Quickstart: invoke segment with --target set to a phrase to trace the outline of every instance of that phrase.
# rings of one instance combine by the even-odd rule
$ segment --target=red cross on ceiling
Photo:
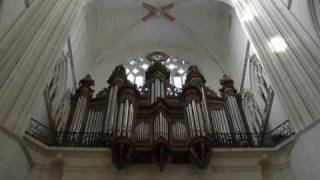
[[[143,17],[142,20],[145,21],[146,21],[151,18],[157,15],[158,16],[164,17],[165,18],[171,21],[175,21],[173,20],[177,19],[166,12],[174,7],[174,4],[172,3],[164,6],[158,7],[153,6],[146,3],[143,3],[143,7],[147,9],[149,12],[149,14]]]

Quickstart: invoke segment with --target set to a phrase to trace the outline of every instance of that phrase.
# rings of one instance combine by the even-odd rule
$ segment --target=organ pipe
[[[155,103],[154,102],[155,90],[154,86],[154,82],[152,82],[151,89],[151,104]]]
[[[122,136],[126,135],[127,130],[127,126],[129,111],[128,113],[129,109],[129,100],[127,99],[125,100],[124,111],[123,123],[122,128]]]
[[[205,119],[209,135],[210,134],[212,133],[212,126],[210,122],[210,119],[207,105],[208,105],[206,97],[203,86],[201,89],[202,99],[202,107],[204,108],[202,108],[204,116],[204,120]]]
[[[122,102],[120,105],[118,119],[117,124],[118,122],[118,126],[116,130],[117,135],[120,136],[122,123],[123,117],[123,113],[124,105]]]
[[[107,107],[106,116],[105,131],[108,131],[109,127],[110,119],[111,109],[111,105],[113,101],[114,95],[113,97],[114,88],[112,85],[109,90],[108,102]]]
[[[149,93],[144,95],[145,91],[141,92],[142,96],[138,95],[137,88],[129,83],[124,72],[117,71],[110,78],[109,86],[103,97],[103,101],[97,98],[92,98],[90,89],[92,84],[89,79],[82,83],[77,91],[77,102],[73,101],[71,122],[69,130],[76,132],[83,130],[90,133],[105,132],[107,137],[116,136],[120,137],[113,139],[132,138],[136,141],[144,143],[152,139],[156,140],[162,138],[179,142],[186,140],[189,136],[193,139],[201,140],[208,139],[207,137],[213,137],[214,132],[223,133],[246,132],[246,127],[239,103],[236,92],[229,82],[223,82],[222,97],[210,96],[209,91],[204,89],[205,85],[205,81],[200,73],[195,68],[188,73],[186,83],[183,89],[183,94],[184,98],[176,97],[167,98],[166,94],[169,78],[161,69],[146,73],[146,84],[144,88],[148,89]],[[141,117],[150,116],[156,112],[154,116],[141,121]],[[163,98],[164,102],[160,101],[154,104],[159,98]],[[88,139],[95,139],[93,136]]]

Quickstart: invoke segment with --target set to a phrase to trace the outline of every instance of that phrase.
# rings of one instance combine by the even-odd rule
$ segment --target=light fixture
[[[273,52],[278,53],[286,51],[286,50],[288,47],[287,43],[286,42],[283,38],[284,37],[278,36],[271,38],[269,42],[268,43],[270,48],[271,48]]]
[[[171,70],[175,69],[177,66],[173,64],[169,64],[167,67]]]
[[[135,68],[131,71],[135,74],[139,73],[139,70],[136,68]]]
[[[149,65],[145,63],[146,64],[141,65],[141,68],[145,70],[147,70],[149,67]]]

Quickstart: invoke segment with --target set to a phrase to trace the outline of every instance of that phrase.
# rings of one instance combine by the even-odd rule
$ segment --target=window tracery
[[[126,69],[127,78],[131,83],[136,84],[140,91],[144,90],[142,89],[145,83],[145,73],[148,68],[155,62],[153,61],[161,61],[161,63],[165,65],[170,71],[170,84],[172,85],[176,88],[175,91],[179,91],[183,86],[185,82],[186,78],[187,70],[190,65],[190,63],[186,60],[182,58],[178,57],[170,57],[160,53],[158,54],[149,55],[149,60],[147,56],[134,58],[130,59],[129,62],[124,65]],[[175,93],[171,91],[172,95]]]

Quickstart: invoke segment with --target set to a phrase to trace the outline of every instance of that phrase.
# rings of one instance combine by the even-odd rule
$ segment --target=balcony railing
[[[112,136],[105,133],[97,132],[92,133],[68,132],[61,133],[55,132],[45,125],[33,119],[30,119],[29,126],[26,132],[27,134],[49,146],[59,146],[86,147],[110,147]],[[254,133],[227,133],[217,132],[210,136],[212,147],[226,148],[253,147],[274,147],[288,139],[295,134],[294,130],[288,120],[274,129],[264,134]]]

